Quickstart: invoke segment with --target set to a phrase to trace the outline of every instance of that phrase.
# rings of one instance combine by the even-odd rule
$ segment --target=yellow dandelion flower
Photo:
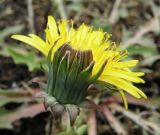
[[[138,62],[138,60],[134,60],[124,61],[122,60],[128,55],[127,51],[121,51],[119,47],[114,43],[109,40],[111,35],[105,32],[101,29],[95,30],[91,27],[83,24],[76,29],[73,26],[73,22],[71,21],[64,20],[56,22],[52,16],[49,16],[47,26],[45,30],[45,34],[46,36],[44,40],[37,36],[33,34],[29,34],[29,36],[17,35],[13,35],[12,38],[13,38],[26,43],[32,46],[37,49],[41,52],[47,57],[51,54],[51,60],[53,64],[55,61],[59,62],[59,67],[56,71],[59,76],[54,75],[53,71],[48,74],[50,74],[48,80],[48,84],[54,80],[53,78],[59,77],[62,82],[70,88],[73,84],[73,82],[78,86],[73,90],[68,90],[68,96],[73,94],[73,92],[77,91],[78,87],[81,87],[81,90],[79,90],[79,97],[83,93],[81,97],[85,97],[83,91],[92,83],[98,81],[115,86],[120,93],[127,109],[127,103],[125,97],[125,92],[126,92],[137,98],[147,98],[145,94],[132,83],[144,83],[144,79],[139,78],[145,74],[141,72],[134,72],[129,69],[135,66]],[[73,97],[72,95],[72,100],[67,98],[67,94],[63,97],[71,101],[62,100],[60,95],[63,93],[66,88],[59,88],[65,86],[59,86],[62,84],[56,84],[57,82],[54,83],[54,89],[59,89],[60,92],[57,95],[56,90],[53,94],[60,103],[67,104],[78,104],[82,102],[82,98],[79,101],[77,96]],[[71,68],[72,70],[76,64],[75,59],[80,59],[81,72],[89,73],[84,77],[75,78],[77,81],[72,82],[67,80],[74,78],[73,75],[70,79],[68,75],[72,74]],[[80,66],[79,68],[73,70],[77,74],[81,73],[75,70],[80,70]],[[64,59],[69,60],[69,67]],[[56,60],[61,56],[62,61]],[[87,87],[83,87],[86,82],[88,83]],[[86,76],[86,81],[83,81]],[[62,73],[60,69],[64,71]],[[77,99],[77,102],[74,101]],[[62,52],[64,53],[62,56]],[[81,83],[81,85],[78,84]]]

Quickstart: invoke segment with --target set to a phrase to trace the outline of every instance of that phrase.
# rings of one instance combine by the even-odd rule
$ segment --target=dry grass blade
[[[115,103],[110,105],[112,109],[123,114],[124,116],[130,119],[141,127],[147,131],[152,134],[156,134],[156,133],[160,134],[160,132],[159,125],[156,124],[152,122],[141,117],[139,116],[141,115],[137,115],[137,114],[130,111],[125,110],[124,108],[119,105]]]
[[[31,97],[31,94],[27,91],[20,90],[12,91],[11,90],[5,91],[0,89],[0,96],[8,97],[12,98],[13,96],[14,98],[21,97]]]
[[[156,60],[160,59],[160,55],[156,55],[151,57],[150,57],[143,60],[139,65],[140,66],[147,66],[145,65],[151,66]]]
[[[57,3],[59,13],[61,18],[62,19],[63,19],[67,20],[68,18],[66,10],[65,11],[66,7],[65,4],[63,0],[52,0],[53,6],[55,2],[56,5]]]
[[[38,104],[26,107],[21,108],[16,111],[9,114],[5,115],[1,117],[0,118],[0,124],[1,122],[0,127],[3,128],[12,128],[11,124],[12,122],[21,118],[28,117],[32,117],[37,114],[41,112],[44,112],[45,111],[44,107],[42,103],[41,103],[39,104]]]
[[[123,44],[122,49],[125,49],[132,45],[136,43],[138,43],[142,36],[143,36],[147,33],[151,31],[155,30],[155,27],[157,29],[159,27],[159,23],[157,18],[155,18],[151,20],[145,24],[144,25],[141,29],[140,27],[140,31],[139,29],[135,34],[135,36],[124,43]]]
[[[129,96],[126,96],[128,104],[132,104],[145,107],[149,109],[153,110],[159,106],[160,106],[160,98],[150,99],[146,99],[148,100],[142,99],[140,100],[135,98],[128,95]],[[106,100],[102,102],[105,103],[108,105],[111,103],[122,103],[123,102],[121,98],[122,97],[117,96],[113,96],[109,98]]]
[[[95,112],[91,112],[91,113],[88,119],[88,126],[89,124],[88,131],[88,135],[97,135],[96,124],[96,116]]]
[[[42,92],[38,89],[29,89],[33,91],[32,92],[28,90],[24,89],[10,90],[11,89],[7,90],[1,90],[0,88],[0,96],[8,97],[13,98],[18,98],[27,97],[25,98],[29,97],[34,98],[34,97],[37,93]]]
[[[119,6],[122,0],[116,0],[110,15],[109,20],[110,23],[113,24],[116,22],[116,18]]]
[[[126,131],[125,130],[121,125],[119,121],[117,119],[108,108],[109,107],[103,106],[103,112],[104,114],[111,126],[115,131],[118,135],[127,135]]]
[[[32,4],[32,0],[27,0],[28,12],[28,18],[29,28],[31,33],[35,33],[34,20],[34,12]]]

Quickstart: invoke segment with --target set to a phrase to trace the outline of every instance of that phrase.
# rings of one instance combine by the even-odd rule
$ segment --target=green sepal
[[[72,63],[70,67],[68,75],[66,81],[65,87],[67,90],[65,92],[64,96],[64,100],[67,100],[69,96],[70,98],[68,99],[73,100],[72,99],[72,96],[71,98],[70,96],[72,91],[73,84],[75,84],[78,74],[79,69],[80,67],[80,63],[81,65],[79,58],[78,60],[77,54],[76,54]]]
[[[80,104],[85,98],[87,94],[86,93],[87,89],[90,84],[90,79],[94,65],[94,61],[90,61],[92,60],[92,55],[90,51],[86,52],[81,52],[73,50],[68,44],[64,44],[55,52],[53,58],[52,57],[52,50],[53,48],[50,49],[48,56],[48,60],[52,59],[49,66],[48,80],[47,85],[47,93],[51,96],[55,97],[60,104]]]
[[[61,52],[60,50],[59,52],[60,48],[59,50],[55,52],[53,59],[50,63],[51,63],[49,66],[48,78],[47,85],[47,93],[53,96],[55,85],[55,83],[57,78],[56,77],[59,63]],[[51,57],[52,50],[51,52],[52,48],[51,47],[49,54],[48,55],[48,59],[50,57],[51,59],[52,55]]]
[[[69,58],[70,52],[66,52],[64,58],[63,56],[59,64],[57,73],[56,78],[55,86],[55,90],[53,94],[57,99],[58,100],[64,99],[63,98],[63,97],[65,90],[65,85],[68,72],[69,66]],[[60,102],[62,102],[61,100]]]
[[[79,73],[79,74],[74,85],[72,89],[73,90],[71,94],[72,97],[72,93],[74,94],[76,90],[76,93],[73,97],[73,102],[74,100],[77,104],[83,101],[85,97],[86,93],[86,91],[88,87],[90,84],[89,82],[88,84],[89,79],[91,75],[94,64],[94,62],[92,61],[89,66]]]

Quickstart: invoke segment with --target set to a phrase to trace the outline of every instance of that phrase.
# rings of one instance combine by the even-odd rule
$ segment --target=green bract
[[[45,105],[46,107],[50,107],[53,113],[57,116],[57,115],[61,115],[65,109],[69,112],[70,117],[74,117],[74,120],[75,119],[79,112],[79,110],[78,106],[82,106],[89,107],[95,105],[92,101],[86,99],[88,87],[94,82],[99,74],[95,75],[96,76],[91,77],[94,64],[92,53],[90,50],[84,51],[78,51],[73,49],[68,45],[70,44],[65,44],[57,50],[54,55],[53,57],[52,54],[52,49],[54,46],[50,49],[50,51],[48,55],[48,59],[49,69],[47,87],[45,99]],[[71,122],[72,120],[73,118],[71,118]]]
[[[92,60],[92,55],[90,51],[80,52],[74,50],[69,47],[69,45],[65,44],[56,52],[52,60],[49,65],[48,83],[47,86],[47,94],[51,96],[55,97],[60,104],[73,104],[77,105],[84,101],[86,95],[86,91],[89,85],[90,85],[89,81],[91,76],[94,63]],[[88,59],[90,56],[90,60]]]

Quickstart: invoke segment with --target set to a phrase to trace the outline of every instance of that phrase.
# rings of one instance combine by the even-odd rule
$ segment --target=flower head
[[[33,34],[29,34],[29,36],[17,35],[13,35],[12,38],[19,40],[28,44],[32,46],[37,49],[45,55],[49,61],[49,69],[46,99],[46,104],[53,107],[54,112],[56,110],[62,113],[66,106],[73,106],[66,108],[71,108],[73,109],[68,109],[71,115],[73,113],[78,114],[78,110],[77,105],[88,104],[92,104],[90,101],[86,99],[87,94],[87,90],[91,84],[97,83],[103,85],[110,84],[117,88],[121,95],[127,108],[127,104],[124,92],[126,92],[137,98],[146,97],[146,96],[141,90],[136,87],[133,83],[144,83],[144,79],[139,78],[145,74],[141,72],[134,72],[129,69],[134,66],[139,62],[136,60],[122,61],[128,55],[127,51],[121,51],[119,47],[114,43],[109,40],[111,35],[105,32],[101,29],[97,30],[93,30],[93,28],[84,24],[82,24],[79,28],[75,29],[72,21],[62,20],[57,23],[53,17],[49,16],[47,26],[45,32],[46,37],[45,41]]]

